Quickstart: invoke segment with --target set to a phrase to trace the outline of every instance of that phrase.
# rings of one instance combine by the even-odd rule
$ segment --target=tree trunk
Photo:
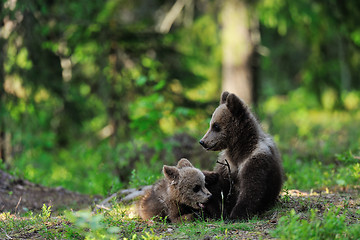
[[[254,100],[253,90],[254,92],[254,78],[255,76],[253,72],[254,66],[253,67],[255,52],[255,46],[251,28],[253,19],[249,16],[250,10],[248,4],[242,0],[226,0],[223,5],[221,18],[222,20],[222,49],[223,57],[222,72],[223,76],[222,83],[222,90],[234,93],[241,98],[248,104],[253,104]]]
[[[6,146],[5,121],[5,106],[4,108],[5,100],[5,94],[4,85],[5,81],[4,60],[5,56],[4,47],[6,40],[2,39],[0,35],[0,160],[4,163],[6,163]]]

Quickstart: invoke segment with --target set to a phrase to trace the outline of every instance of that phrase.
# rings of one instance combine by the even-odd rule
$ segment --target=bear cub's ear
[[[229,94],[226,100],[226,105],[229,110],[234,116],[239,116],[244,110],[245,112],[246,107],[245,105],[240,98],[239,98],[234,94]]]
[[[184,158],[183,158],[181,159],[180,159],[177,165],[177,168],[182,169],[180,168],[189,167],[193,167],[193,166],[188,159]]]
[[[205,182],[207,186],[215,185],[219,180],[219,174],[215,172],[211,171],[207,171],[205,170],[203,171],[202,171],[205,176]]]
[[[171,166],[164,165],[163,167],[163,171],[164,175],[167,180],[171,181],[171,184],[177,184],[179,180],[180,176],[180,174],[178,168]]]
[[[225,103],[227,98],[229,94],[229,92],[225,91],[221,94],[220,100],[220,104],[224,104]]]

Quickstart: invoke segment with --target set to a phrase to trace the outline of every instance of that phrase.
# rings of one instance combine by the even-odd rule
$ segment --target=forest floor
[[[46,187],[24,180],[15,177],[5,172],[0,170],[0,212],[21,213],[29,211],[33,211],[35,212],[41,210],[43,205],[52,206],[53,210],[59,210],[68,208],[81,209],[90,206],[95,201],[100,200],[101,196],[90,196],[74,192],[72,192],[61,187],[53,188]]]
[[[198,239],[275,239],[272,233],[278,226],[279,220],[282,216],[289,215],[292,209],[300,218],[299,220],[311,221],[311,211],[316,212],[316,218],[323,222],[326,214],[333,208],[339,209],[338,216],[342,215],[346,218],[344,221],[347,225],[358,224],[360,220],[360,188],[349,189],[341,188],[335,188],[331,190],[325,188],[323,191],[309,192],[294,190],[287,190],[282,193],[281,199],[277,206],[271,210],[260,216],[255,217],[247,222],[238,222],[228,223],[223,221],[205,222],[197,222],[187,223],[180,225],[170,225],[165,228],[160,228],[156,227],[152,228],[155,233],[165,239],[194,239],[194,236],[199,237]],[[287,236],[285,239],[289,239]]]
[[[120,211],[115,200],[111,207],[103,207],[94,212],[95,203],[99,203],[102,199],[98,196],[94,197],[68,191],[62,188],[48,188],[23,180],[19,180],[4,172],[0,172],[0,210],[4,213],[0,215],[0,239],[83,239],[90,234],[96,238],[107,236],[108,232],[97,229],[98,225],[107,230],[115,226],[115,230],[111,236],[115,239],[122,239],[126,237],[133,239],[184,239],[273,239],[272,233],[277,227],[282,216],[288,215],[292,211],[300,217],[296,221],[304,219],[310,221],[312,212],[316,213],[316,217],[322,221],[331,208],[337,208],[336,216],[344,216],[344,221],[347,225],[358,224],[360,217],[360,187],[324,189],[310,192],[295,190],[285,190],[282,194],[281,199],[275,208],[247,222],[201,221],[178,224],[171,224],[162,222],[144,221],[134,217],[134,207],[129,207]],[[101,220],[95,220],[89,216],[85,217],[88,224],[84,228],[79,227],[79,219],[71,221],[61,214],[56,214],[63,210],[92,209],[91,215],[102,214]],[[40,217],[26,216],[26,212],[40,212]],[[44,204],[51,207],[52,213],[43,208]]]

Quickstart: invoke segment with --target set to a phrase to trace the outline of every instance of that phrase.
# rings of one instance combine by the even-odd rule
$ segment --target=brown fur
[[[255,117],[242,100],[241,101],[236,95],[225,92],[221,95],[220,104],[213,114],[210,124],[210,128],[200,141],[200,143],[206,150],[217,151],[224,150],[220,153],[218,161],[221,163],[216,165],[214,171],[220,174],[219,186],[217,188],[223,192],[225,209],[225,217],[232,219],[245,219],[262,212],[274,205],[282,187],[283,179],[283,172],[280,155],[276,146],[271,137],[264,132]],[[217,201],[213,200],[208,204],[215,204],[214,206],[206,206],[206,208],[216,208],[217,203],[222,200],[218,199]],[[221,214],[221,209],[219,209],[217,215]],[[230,166],[225,166],[227,161]],[[217,194],[210,190],[213,195]],[[230,169],[230,178],[229,175],[229,167]]]
[[[145,195],[139,202],[139,214],[142,219],[150,219],[156,216],[163,219],[167,218],[170,222],[180,222],[184,220],[192,220],[195,213],[200,212],[201,209],[211,196],[211,194],[205,186],[205,175],[198,169],[193,167],[191,163],[186,159],[182,158],[178,163],[176,167],[168,166],[163,166],[163,171],[165,178],[156,183]],[[210,179],[211,177],[211,173],[209,173]],[[219,174],[213,173],[217,176]]]

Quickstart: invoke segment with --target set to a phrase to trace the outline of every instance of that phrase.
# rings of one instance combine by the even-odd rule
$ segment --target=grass
[[[135,216],[133,205],[115,204],[111,210],[100,209],[95,212],[89,210],[75,211],[68,211],[55,215],[51,212],[51,207],[44,205],[41,212],[36,214],[29,212],[21,216],[8,213],[0,213],[0,239],[25,239],[30,238],[53,239],[244,239],[262,239],[266,238],[289,239],[357,239],[360,235],[360,207],[359,189],[348,193],[314,192],[301,192],[297,190],[284,190],[279,203],[271,210],[246,222],[229,222],[210,220],[199,220],[177,224],[172,224],[165,221],[144,221]]]
[[[304,213],[298,213],[293,209],[285,216],[284,216],[279,219],[278,226],[272,233],[273,236],[280,239],[331,239],[358,239],[360,235],[360,226],[359,222],[355,223],[351,223],[353,214],[346,211],[341,213],[343,209],[332,206],[324,212],[320,214],[320,210],[316,208],[312,208]],[[359,217],[359,210],[355,214]]]
[[[0,226],[0,239],[25,238],[34,238],[39,237],[47,239],[159,239],[164,237],[173,239],[186,238],[193,238],[211,236],[215,236],[219,239],[223,239],[227,237],[229,233],[236,231],[251,231],[253,228],[250,223],[243,223],[239,222],[230,224],[226,224],[222,221],[197,221],[189,223],[184,223],[176,225],[165,222],[143,221],[133,216],[131,207],[117,204],[111,211],[98,211],[96,214],[90,211],[64,212],[64,214],[52,217],[50,207],[44,206],[42,212],[36,215],[30,213],[25,216],[18,216],[3,212],[0,216],[1,221]]]
[[[348,194],[352,191],[336,193],[331,193],[327,188],[327,192],[311,192],[309,193],[291,190],[285,190],[282,196],[283,205],[281,210],[276,229],[271,232],[272,236],[281,239],[358,239],[360,236],[360,212],[359,208],[360,204],[359,193],[359,189],[353,191],[353,194]]]
[[[312,160],[305,160],[295,155],[284,155],[283,158],[284,167],[286,172],[287,178],[285,185],[290,189],[301,189],[305,190],[318,189],[323,189],[334,186],[343,187],[355,186],[359,184],[360,174],[360,162],[358,159],[359,153],[354,154],[348,151],[342,154],[336,154],[336,157],[332,163],[325,164],[320,161]]]

